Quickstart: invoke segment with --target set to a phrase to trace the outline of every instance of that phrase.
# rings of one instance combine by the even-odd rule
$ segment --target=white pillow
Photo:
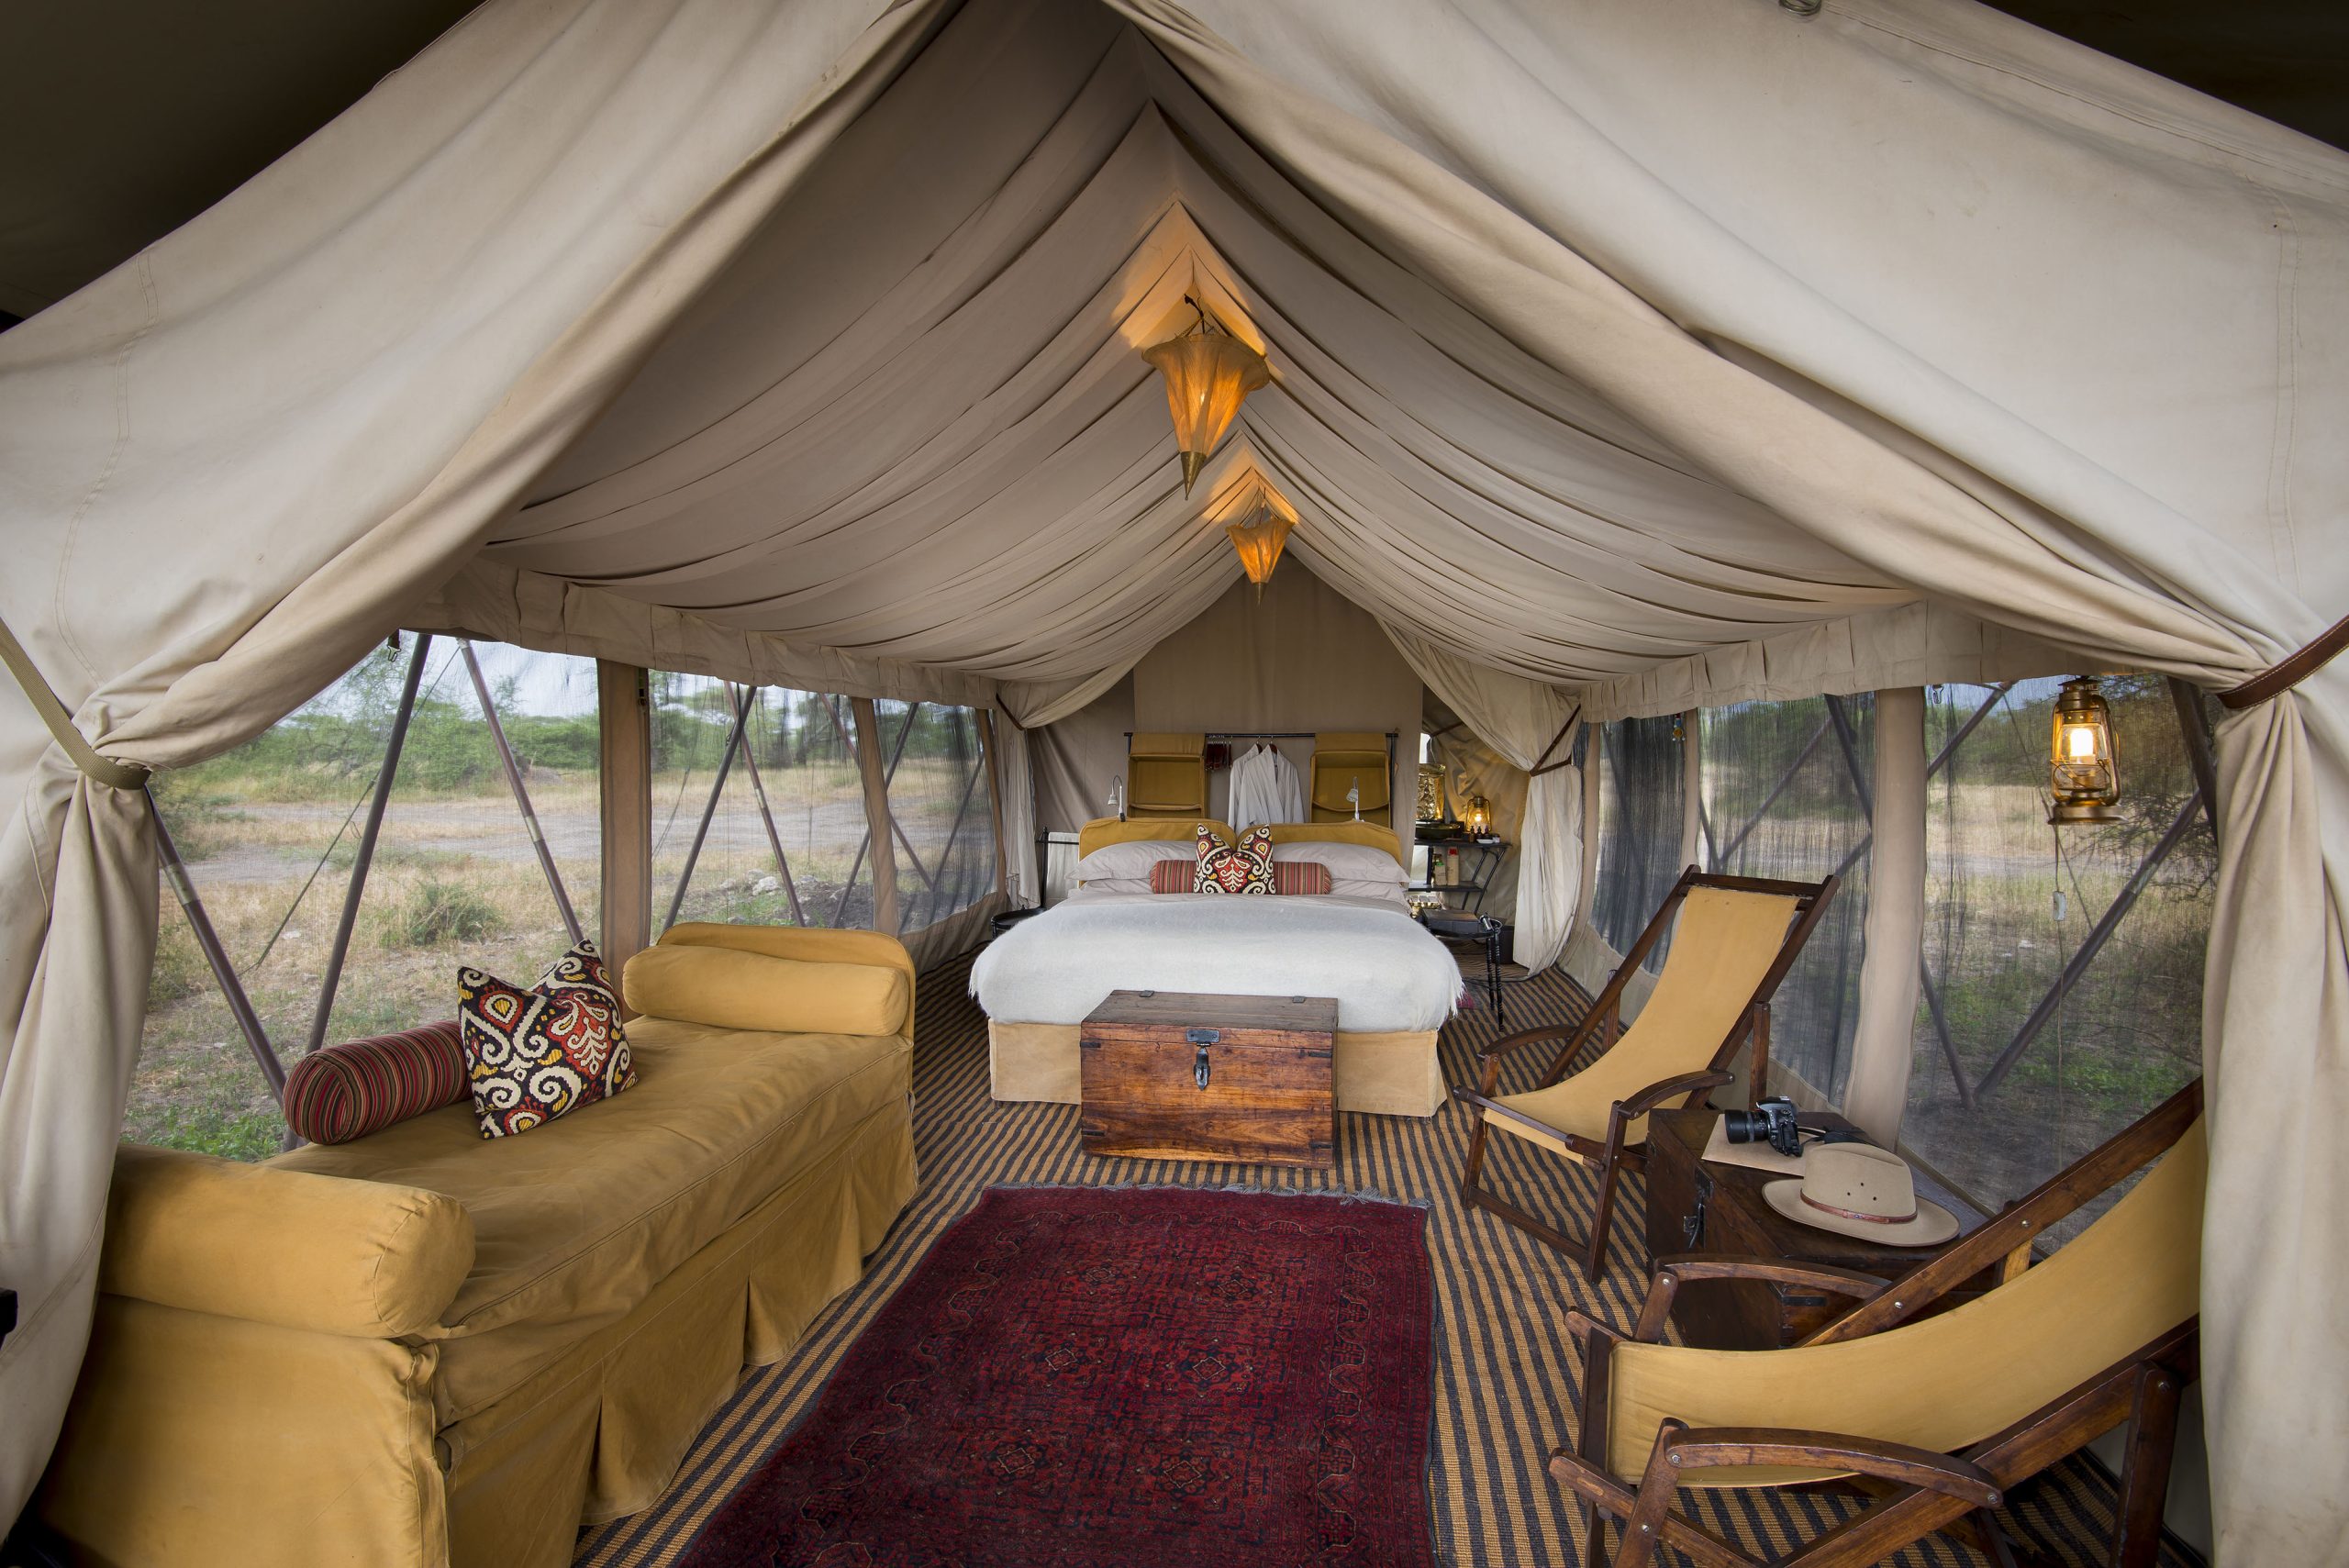
[[[1331,895],[1387,901],[1406,909],[1409,906],[1405,893],[1405,884],[1400,881],[1340,879],[1332,877]]]
[[[1167,860],[1195,861],[1197,853],[1195,840],[1137,840],[1106,845],[1080,858],[1073,871],[1076,882],[1104,891],[1149,891],[1152,865]],[[1139,884],[1132,887],[1113,887],[1108,884],[1130,882]]]
[[[1371,845],[1322,841],[1275,843],[1274,860],[1316,862],[1330,867],[1333,893],[1362,896],[1391,896],[1408,881],[1403,865],[1388,851]],[[1367,893],[1347,884],[1375,884]]]

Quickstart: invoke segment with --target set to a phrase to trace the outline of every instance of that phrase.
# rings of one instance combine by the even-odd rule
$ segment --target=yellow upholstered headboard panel
[[[1187,818],[1139,818],[1123,820],[1114,817],[1094,818],[1078,830],[1078,851],[1081,858],[1106,845],[1128,842],[1159,840],[1192,841],[1198,822],[1206,820],[1222,843],[1229,845],[1236,840],[1231,828],[1219,820],[1195,817]]]
[[[1208,800],[1208,779],[1204,755],[1206,737],[1198,733],[1139,732],[1130,737],[1125,806],[1130,817],[1197,821],[1205,816]]]
[[[1308,792],[1310,815],[1317,823],[1353,819],[1354,803],[1346,800],[1347,792],[1359,784],[1361,817],[1382,824],[1392,823],[1389,742],[1383,734],[1362,732],[1327,732],[1315,735],[1315,750],[1309,763]]]
[[[1299,842],[1337,842],[1366,845],[1388,851],[1408,870],[1409,865],[1407,849],[1393,829],[1370,821],[1349,821],[1275,824],[1271,828],[1274,844]]]

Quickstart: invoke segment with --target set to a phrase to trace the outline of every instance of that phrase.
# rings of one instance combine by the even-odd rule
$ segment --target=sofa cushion
[[[523,989],[467,966],[458,971],[459,1018],[478,1129],[482,1139],[506,1138],[529,1131],[629,1088],[636,1080],[618,996],[594,943],[581,940],[543,971],[533,987]]]
[[[304,1056],[286,1075],[283,1112],[295,1135],[311,1142],[341,1143],[471,1096],[460,1023],[451,1019],[396,1033],[338,1044]]]
[[[648,1018],[630,1025],[640,1082],[629,1094],[586,1107],[521,1138],[480,1140],[468,1106],[451,1106],[342,1146],[311,1146],[280,1157],[272,1165],[402,1184],[457,1198],[473,1219],[476,1262],[443,1318],[436,1406],[442,1425],[480,1410],[597,1329],[624,1317],[668,1273],[744,1217],[763,1198],[835,1152],[863,1120],[887,1108],[901,1116],[909,1086],[910,1043],[903,1037],[755,1033]]]
[[[629,959],[624,973],[624,993],[629,1008],[654,1017],[737,1029],[879,1035],[896,1034],[903,1022],[910,988],[906,976],[896,969],[852,962],[809,962],[714,946],[661,945],[643,950]]]

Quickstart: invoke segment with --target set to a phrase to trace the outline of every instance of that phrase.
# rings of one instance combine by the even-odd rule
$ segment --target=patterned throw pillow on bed
[[[1270,895],[1274,892],[1272,838],[1269,827],[1260,826],[1248,830],[1235,846],[1224,846],[1204,822],[1196,832],[1196,891],[1203,894]]]
[[[1332,891],[1332,882],[1328,866],[1309,862],[1274,861],[1272,867],[1274,881],[1273,893],[1281,895],[1327,895]],[[1162,861],[1152,867],[1149,890],[1154,894],[1189,894],[1197,891],[1197,869],[1194,862]]]
[[[546,969],[533,987],[524,990],[470,967],[458,973],[462,1038],[478,1125],[484,1140],[518,1134],[633,1086],[635,1075],[620,1018],[620,1006],[595,944],[583,940]]]

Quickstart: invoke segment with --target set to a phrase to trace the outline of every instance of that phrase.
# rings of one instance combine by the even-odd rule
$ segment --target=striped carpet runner
[[[1551,1450],[1572,1440],[1579,1362],[1564,1328],[1571,1306],[1621,1324],[1635,1317],[1646,1279],[1639,1178],[1628,1177],[1601,1281],[1588,1285],[1575,1267],[1488,1214],[1464,1212],[1455,1192],[1469,1122],[1455,1104],[1429,1119],[1343,1115],[1335,1173],[1087,1157],[1076,1145],[1076,1106],[996,1103],[989,1098],[985,1020],[966,993],[967,960],[922,978],[914,1079],[922,1190],[853,1289],[831,1305],[791,1359],[754,1373],[703,1433],[668,1493],[651,1508],[583,1534],[579,1568],[652,1568],[668,1563],[788,1430],[857,1335],[941,1232],[991,1184],[1172,1184],[1368,1192],[1428,1203],[1436,1293],[1436,1415],[1429,1481],[1438,1561],[1460,1568],[1581,1564],[1584,1556],[1576,1509],[1543,1469]],[[2113,1485],[2099,1469],[2077,1458],[2016,1493],[2004,1518],[2018,1543],[2064,1563],[2101,1563],[2112,1531]],[[1826,1530],[1854,1508],[1851,1500],[1826,1493],[1716,1491],[1683,1496],[1692,1518],[1753,1551],[1776,1551]],[[1516,1140],[1494,1139],[1487,1183],[1570,1234],[1581,1234],[1595,1190],[1588,1172]],[[1512,1029],[1576,1021],[1588,1000],[1560,971],[1511,985],[1506,1001]],[[1488,1006],[1458,1017],[1442,1037],[1446,1081],[1467,1082],[1475,1051],[1497,1036]],[[1984,1560],[1960,1543],[1937,1536],[1891,1561],[1909,1568],[1966,1568]],[[1527,1051],[1502,1081],[1505,1091],[1531,1087],[1542,1052]]]

